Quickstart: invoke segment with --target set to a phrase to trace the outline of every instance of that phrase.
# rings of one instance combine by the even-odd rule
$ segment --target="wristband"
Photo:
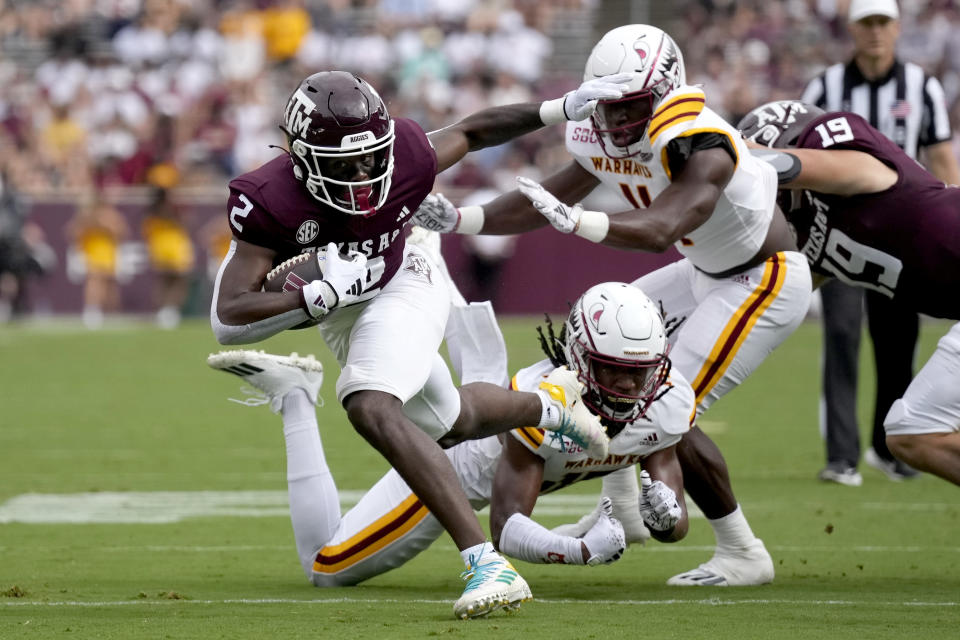
[[[599,243],[605,239],[609,230],[609,216],[604,212],[584,210],[581,214],[579,221],[574,233],[579,236],[594,242]]]
[[[457,209],[459,219],[455,231],[460,234],[474,235],[480,233],[484,223],[485,215],[482,206],[465,206]]]
[[[564,123],[569,120],[565,112],[564,103],[565,105],[566,96],[542,102],[540,106],[539,113],[541,119],[544,125],[552,125]]]
[[[300,289],[301,300],[301,304],[305,310],[311,317],[316,318],[323,317],[336,307],[339,302],[339,297],[337,293],[329,283],[325,280],[319,281],[316,280],[309,283]]]

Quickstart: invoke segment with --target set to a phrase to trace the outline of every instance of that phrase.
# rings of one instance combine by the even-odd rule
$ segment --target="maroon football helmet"
[[[772,148],[787,149],[795,146],[801,134],[811,122],[826,112],[814,105],[794,100],[782,100],[767,103],[752,110],[739,121],[737,127],[745,139]],[[783,212],[789,213],[800,205],[800,191],[783,189],[778,191],[777,202]]]
[[[773,148],[787,148],[795,146],[800,135],[809,123],[826,112],[814,105],[794,100],[782,100],[764,104],[752,110],[739,121],[737,127],[745,138],[758,144]]]
[[[295,176],[302,181],[314,199],[341,212],[353,215],[370,215],[383,205],[389,192],[393,167],[394,125],[381,98],[371,85],[351,73],[342,71],[326,71],[313,74],[304,80],[288,100],[281,128],[287,136]]]

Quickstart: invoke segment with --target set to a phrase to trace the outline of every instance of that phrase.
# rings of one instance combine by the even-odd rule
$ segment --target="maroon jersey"
[[[804,129],[797,142],[797,148],[855,150],[870,154],[898,172],[898,181],[886,191],[847,197],[803,190],[801,206],[787,216],[798,233],[797,243],[815,272],[838,278],[852,285],[879,291],[926,314],[960,320],[960,188],[945,186],[861,117],[850,112],[832,112],[817,118]]]
[[[256,169],[230,181],[229,219],[232,232],[237,239],[274,250],[277,254],[273,263],[277,264],[299,253],[335,242],[341,251],[352,249],[363,253],[369,258],[382,258],[385,266],[382,279],[372,287],[385,285],[400,268],[405,242],[404,226],[433,187],[437,166],[435,153],[422,129],[413,121],[399,118],[395,121],[394,168],[390,189],[384,205],[371,216],[345,214],[330,208],[313,199],[294,175],[292,162],[288,155],[279,156]]]

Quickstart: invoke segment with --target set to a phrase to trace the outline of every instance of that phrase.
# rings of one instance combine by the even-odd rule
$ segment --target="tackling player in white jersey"
[[[628,72],[632,76],[627,93],[620,99],[600,101],[589,124],[569,124],[565,143],[574,160],[541,184],[518,177],[519,189],[482,206],[457,209],[439,194],[428,197],[415,215],[416,223],[445,232],[497,234],[522,232],[551,224],[560,231],[620,249],[662,252],[674,245],[685,258],[640,278],[633,283],[663,306],[668,326],[680,326],[672,335],[674,367],[692,382],[699,415],[746,378],[801,322],[809,306],[811,279],[809,269],[775,203],[777,174],[769,165],[752,157],[737,131],[707,107],[702,89],[686,85],[682,54],[673,40],[661,30],[647,25],[627,25],[608,32],[595,47],[586,64],[585,78]],[[711,523],[718,541],[714,558],[697,568],[669,579],[668,585],[753,585],[773,580],[773,563],[762,542],[754,536],[734,496],[723,457],[713,442],[694,426],[678,448],[686,488]],[[603,182],[622,195],[628,209],[615,214],[584,210],[578,202]]]
[[[588,290],[575,304],[561,334],[556,338],[550,325],[542,343],[549,357],[516,373],[510,385],[515,389],[535,391],[558,365],[568,363],[585,385],[584,402],[604,421],[611,437],[609,455],[596,460],[566,437],[533,426],[478,440],[468,440],[445,451],[467,496],[475,510],[490,505],[493,538],[501,552],[529,562],[592,565],[617,561],[626,547],[624,528],[615,516],[623,517],[633,539],[644,539],[645,525],[658,540],[673,541],[683,538],[688,527],[681,472],[675,450],[694,413],[693,391],[681,374],[671,373],[667,338],[658,308],[640,291],[625,283],[603,283]],[[282,407],[291,516],[300,560],[306,574],[316,586],[352,585],[404,564],[442,535],[444,529],[395,471],[391,470],[352,508],[341,516],[337,490],[324,456],[313,405],[323,377],[318,361],[294,355],[283,357],[251,351],[233,351],[210,356],[209,365],[241,376]],[[615,472],[636,476],[634,465],[643,465],[643,492],[619,512],[607,498],[584,535],[577,538],[549,531],[529,517],[539,494],[560,489],[578,481]]]

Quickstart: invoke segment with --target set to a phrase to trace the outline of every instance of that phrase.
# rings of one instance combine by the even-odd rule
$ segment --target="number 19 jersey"
[[[943,318],[960,319],[960,188],[948,187],[929,173],[859,115],[848,112],[831,112],[809,123],[798,139],[797,147],[813,149],[843,149],[865,152],[897,171],[898,177],[894,186],[877,193],[842,196],[804,190],[798,207],[789,213],[788,220],[796,228],[798,245],[815,272],[838,278],[852,285],[875,290],[904,303],[923,313]]]

